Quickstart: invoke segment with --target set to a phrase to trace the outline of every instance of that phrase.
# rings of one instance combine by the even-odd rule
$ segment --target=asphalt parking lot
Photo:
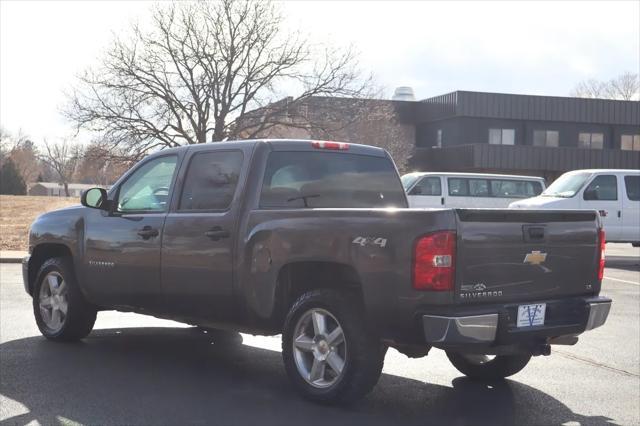
[[[424,359],[410,359],[391,349],[387,355],[383,375],[378,385],[366,399],[349,408],[320,406],[301,400],[289,385],[281,361],[278,338],[243,335],[243,345],[223,345],[194,329],[172,322],[131,314],[100,312],[93,334],[79,344],[58,344],[49,342],[40,336],[32,315],[30,299],[23,291],[19,264],[1,264],[0,270],[0,424],[166,424],[175,425],[198,424],[304,424],[309,425],[402,424],[520,424],[617,424],[640,425],[640,270],[634,265],[607,269],[602,294],[613,298],[614,304],[607,324],[583,337],[575,347],[554,347],[551,357],[535,357],[527,368],[507,381],[490,385],[473,382],[463,377],[450,365],[442,352],[435,350]]]

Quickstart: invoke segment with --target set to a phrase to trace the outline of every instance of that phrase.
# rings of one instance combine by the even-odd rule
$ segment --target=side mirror
[[[598,196],[597,191],[596,189],[588,189],[584,191],[584,195],[583,196],[584,200],[598,200]]]
[[[103,188],[91,188],[83,193],[81,197],[81,204],[86,207],[103,210],[109,210],[109,205],[107,195],[107,191]]]
[[[422,187],[421,187],[417,185],[413,187],[410,192],[409,195],[421,195],[422,193]]]

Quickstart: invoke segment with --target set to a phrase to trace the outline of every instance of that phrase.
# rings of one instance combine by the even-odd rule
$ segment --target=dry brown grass
[[[45,212],[76,204],[79,204],[79,197],[73,197],[69,198],[61,197],[31,196],[20,196],[0,195],[0,250],[27,250],[28,246],[28,231],[29,227],[36,217]]]

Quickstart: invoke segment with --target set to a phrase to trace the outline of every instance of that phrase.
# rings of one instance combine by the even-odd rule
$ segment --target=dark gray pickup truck
[[[292,383],[307,397],[324,402],[352,401],[366,394],[378,381],[387,347],[394,347],[409,356],[425,356],[432,347],[444,349],[454,366],[465,375],[482,380],[512,376],[526,366],[532,355],[549,355],[551,344],[574,344],[579,334],[604,324],[612,301],[599,296],[604,265],[604,237],[597,213],[585,211],[537,211],[461,209],[410,209],[391,156],[379,148],[335,142],[263,140],[215,143],[172,149],[150,155],[125,174],[108,192],[98,187],[83,193],[82,205],[44,214],[33,223],[30,232],[30,256],[24,260],[24,284],[32,298],[36,321],[43,335],[52,340],[73,341],[89,335],[99,310],[131,311],[184,322],[208,329],[275,335],[282,333],[283,359]]]

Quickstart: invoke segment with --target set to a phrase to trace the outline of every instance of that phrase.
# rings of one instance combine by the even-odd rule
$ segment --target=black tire
[[[640,242],[634,242],[633,244],[632,242],[632,247],[640,247]]]
[[[450,361],[457,370],[470,378],[480,380],[498,380],[515,374],[522,370],[527,365],[531,358],[531,354],[505,355],[496,356],[492,359],[481,363],[474,361],[468,357],[478,357],[474,355],[467,355],[455,352],[451,352],[447,351],[446,354]]]
[[[36,278],[33,294],[33,308],[36,321],[41,333],[47,338],[54,341],[66,342],[77,341],[87,336],[93,328],[96,318],[97,310],[86,301],[79,288],[71,260],[65,257],[58,257],[46,260],[41,267]],[[64,280],[66,291],[67,313],[61,321],[61,328],[51,329],[45,322],[40,306],[41,290],[45,280],[52,272],[57,274]]]
[[[285,368],[289,378],[298,391],[305,397],[316,402],[345,404],[356,401],[371,391],[380,378],[387,347],[381,344],[380,339],[366,326],[361,303],[355,298],[343,293],[326,289],[320,289],[308,292],[299,297],[290,309],[285,322],[282,339],[282,350]],[[324,310],[331,314],[339,323],[342,328],[347,349],[342,373],[330,387],[324,388],[317,388],[308,383],[299,371],[294,358],[293,340],[295,327],[301,317],[313,308]]]

